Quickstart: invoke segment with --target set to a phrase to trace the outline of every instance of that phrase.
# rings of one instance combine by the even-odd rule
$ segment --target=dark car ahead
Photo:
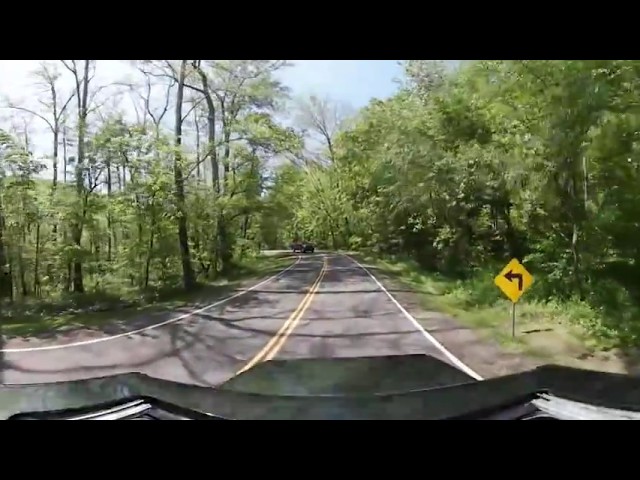
[[[314,245],[310,243],[306,243],[303,245],[302,252],[303,253],[314,253],[315,249]]]

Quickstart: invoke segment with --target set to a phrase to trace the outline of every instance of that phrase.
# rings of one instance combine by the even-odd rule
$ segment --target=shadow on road
[[[282,267],[254,270],[241,266],[227,280],[229,284],[201,284],[195,289],[187,293],[176,288],[150,289],[140,293],[137,299],[123,299],[117,296],[95,292],[85,297],[70,297],[61,302],[47,303],[31,306],[21,317],[19,309],[13,314],[21,320],[20,329],[26,333],[3,332],[3,340],[20,339],[26,341],[37,339],[53,339],[77,330],[103,331],[108,328],[111,334],[113,324],[121,324],[125,331],[129,328],[133,330],[147,326],[147,320],[161,316],[163,312],[169,310],[174,311],[206,307],[217,299],[221,299],[244,291],[243,285],[248,282],[255,284],[282,273]],[[49,322],[49,328],[45,330],[42,325],[43,319],[54,320],[62,316],[69,317],[69,322]],[[253,275],[254,280],[247,279],[247,275]],[[29,329],[29,322],[33,322],[33,328]],[[298,256],[287,255],[293,258]]]
[[[20,359],[6,362],[2,367],[35,379],[28,382],[53,381],[72,378],[87,378],[117,373],[140,372],[161,378],[204,386],[216,386],[230,378],[256,354],[275,334],[274,329],[262,328],[259,323],[265,320],[255,317],[232,319],[205,314],[197,314],[197,322],[191,325],[180,323],[169,325],[160,333],[154,330],[138,334],[150,341],[157,341],[160,347],[154,352],[146,354],[133,354],[111,362],[101,362],[95,366],[83,362],[62,366],[52,360],[47,359],[47,352],[36,352],[30,357],[42,356],[42,363],[32,367],[34,361],[29,362],[29,366],[22,365]],[[353,340],[376,336],[381,337],[390,336],[397,342],[397,336],[415,334],[415,329],[406,331],[386,332],[373,332],[361,334],[347,333],[330,333],[315,335],[294,331],[288,340],[292,342],[299,338],[349,339]],[[130,344],[129,350],[135,352],[138,340],[128,336],[124,341]],[[331,319],[337,321],[348,321],[349,317]],[[242,343],[249,337],[253,338],[251,344]],[[280,318],[287,318],[287,312],[281,312]],[[300,355],[305,356],[309,352],[299,351]]]
[[[319,264],[315,271],[290,269],[285,276],[272,280],[284,290],[268,293],[238,289],[235,293],[244,293],[208,310],[193,314],[193,307],[170,312],[155,312],[130,320],[85,328],[80,332],[65,332],[64,344],[129,333],[133,330],[148,328],[135,334],[86,346],[9,354],[9,360],[2,364],[0,375],[11,371],[13,379],[19,371],[20,381],[56,381],[65,378],[86,378],[101,374],[140,371],[155,375],[165,370],[169,379],[205,385],[216,384],[226,379],[244,364],[269,341],[296,307],[321,268]],[[25,348],[52,345],[38,340],[54,338],[55,334],[49,333],[34,339],[20,341]],[[229,328],[231,324],[242,325],[248,322],[253,324],[245,329]],[[152,328],[162,321],[169,323],[157,328]],[[183,378],[185,370],[190,378]]]
[[[4,340],[17,339],[25,343],[31,343],[40,340],[53,340],[69,336],[73,342],[76,332],[101,334],[109,336],[122,334],[150,327],[174,318],[187,316],[195,310],[202,309],[231,296],[241,294],[234,299],[219,306],[239,305],[239,309],[243,303],[251,304],[258,296],[268,294],[287,294],[294,295],[305,291],[312,281],[306,281],[318,272],[320,267],[313,269],[301,268],[288,270],[286,274],[273,281],[283,286],[272,291],[259,289],[251,290],[239,286],[235,283],[230,285],[217,287],[213,299],[210,290],[204,290],[191,298],[189,302],[168,311],[164,309],[146,309],[140,313],[130,310],[122,311],[120,319],[117,312],[113,312],[114,320],[104,320],[94,325],[72,326],[56,330],[36,333],[27,337],[14,335],[0,337],[0,341]],[[257,284],[272,276],[282,272],[282,268],[265,272],[264,279],[252,281],[251,285]]]
[[[169,319],[188,315],[194,310],[205,308],[217,301],[204,291],[194,298],[187,305],[179,306],[168,312],[164,310],[148,310],[138,315],[133,311],[122,311],[122,318],[117,318],[118,313],[114,312],[114,319],[94,325],[72,326],[51,331],[41,332],[28,336],[0,336],[0,341],[16,338],[25,343],[32,343],[39,340],[53,340],[70,336],[74,342],[74,333],[78,331],[107,335],[118,335],[152,326],[169,320]],[[290,270],[276,281],[271,282],[263,287],[249,291],[236,285],[216,288],[216,298],[219,299],[246,292],[225,305],[236,305],[240,301],[240,308],[244,302],[250,303],[257,297],[295,295],[306,292],[317,276],[321,267],[322,256],[304,257],[310,262],[300,265]],[[328,268],[322,283],[341,283],[330,279],[335,275],[341,277],[346,276],[353,282],[366,286],[366,288],[322,289],[316,292],[316,296],[343,294],[363,294],[381,291],[379,287],[374,283],[363,269],[346,259],[348,266]],[[391,293],[411,293],[410,289],[395,288],[387,290]],[[282,271],[281,270],[266,272],[265,279]]]
[[[150,368],[156,365],[167,365],[159,370],[164,370],[168,379],[203,385],[212,385],[218,383],[208,380],[213,366],[218,367],[226,378],[247,361],[244,354],[237,352],[237,342],[241,337],[233,330],[224,325],[228,320],[222,318],[214,322],[198,314],[191,319],[144,331],[132,336],[123,338],[113,342],[109,341],[93,345],[93,355],[74,356],[67,353],[71,350],[36,351],[15,356],[3,364],[3,372],[10,370],[24,374],[24,378],[38,378],[34,381],[54,381],[71,378],[86,378],[102,375],[137,371],[157,376]],[[244,296],[230,301],[227,308],[242,307],[249,310],[273,302],[249,293]],[[274,331],[265,331],[263,343],[267,343]],[[243,322],[242,317],[233,322]],[[149,349],[151,343],[158,344]],[[186,370],[188,379],[183,377]],[[215,322],[217,328],[211,328]]]
[[[192,311],[206,306],[205,299],[189,308],[183,308],[173,312],[155,312],[133,319],[85,329],[82,334],[91,338],[124,334],[139,329],[150,328],[130,336],[77,349],[64,349],[49,351],[37,351],[12,356],[3,366],[2,370],[27,381],[52,381],[138,371],[170,380],[207,386],[217,385],[227,380],[269,342],[296,308],[318,275],[322,260],[318,258],[290,270],[271,284],[272,288],[263,288],[249,291],[218,306],[199,312]],[[356,317],[364,317],[382,326],[388,317],[399,314],[392,305],[378,310],[360,304],[356,299],[363,294],[381,292],[365,271],[348,262],[348,268],[328,268],[317,295],[344,293],[351,301],[338,315],[316,316],[305,319],[300,323],[321,321],[336,326],[325,331],[308,331],[297,327],[286,342],[295,348],[296,340],[307,339],[300,344],[299,356],[309,356],[315,349],[307,347],[309,342],[345,341],[349,343],[358,341],[368,343],[370,339],[389,343],[388,349],[403,352],[399,339],[417,332],[408,322],[401,328],[384,328],[379,331],[350,331],[342,326],[347,325]],[[181,315],[185,318],[158,328],[148,327]],[[243,289],[232,289],[227,294],[240,293]],[[80,340],[72,335],[68,342]],[[335,353],[327,350],[327,357]]]
[[[171,312],[152,312],[137,318],[83,329],[81,337],[68,333],[67,342],[124,334],[144,328],[134,335],[78,348],[37,351],[10,356],[1,366],[0,375],[9,371],[23,383],[29,381],[54,381],[136,371],[171,380],[206,386],[218,385],[229,378],[267,344],[292,314],[318,275],[323,260],[317,256],[274,280],[268,287],[254,290],[231,289],[227,294],[246,292],[210,309],[193,312],[213,301],[205,301]],[[381,352],[412,353],[405,350],[402,338],[416,335],[416,329],[408,322],[397,322],[399,312],[365,271],[346,258],[332,257],[313,304],[322,308],[313,315],[306,315],[287,339],[288,348],[293,348],[295,356],[344,356],[344,352],[356,352],[353,356],[371,355],[371,347],[357,355],[361,345],[382,345]],[[336,307],[323,310],[322,298],[328,294],[332,297],[339,293],[344,294],[344,299],[327,302]],[[351,329],[354,321],[364,320],[377,328]],[[327,326],[310,330],[301,327],[312,323]],[[177,319],[159,328],[151,328],[159,322]],[[39,338],[53,338],[56,334],[47,334]]]

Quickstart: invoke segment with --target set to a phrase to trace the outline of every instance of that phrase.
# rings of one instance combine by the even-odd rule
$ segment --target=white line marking
[[[351,260],[368,274],[374,281],[377,285],[390,299],[410,322],[422,333],[424,337],[446,356],[455,366],[477,380],[483,380],[483,378],[449,351],[418,322],[393,296],[371,272],[356,260],[347,254],[341,254],[343,255]]]
[[[127,332],[100,338],[72,343],[37,347],[0,349],[0,353],[15,353],[54,350],[89,345],[103,342],[134,335],[142,332],[151,330],[180,321],[207,310],[220,305],[245,294],[280,277],[299,263],[302,257],[298,256],[297,260],[290,266],[276,274],[249,288],[244,290],[206,306],[156,324]]]

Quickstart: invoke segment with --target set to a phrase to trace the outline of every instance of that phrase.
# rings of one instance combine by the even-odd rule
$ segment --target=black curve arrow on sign
[[[523,278],[522,274],[515,273],[511,270],[509,270],[504,276],[507,280],[512,281],[517,279],[518,283],[518,290],[522,292],[523,286]]]

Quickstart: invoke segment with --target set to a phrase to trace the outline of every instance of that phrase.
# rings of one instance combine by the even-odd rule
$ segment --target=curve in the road
[[[293,268],[299,263],[302,257],[298,256],[297,260],[288,267],[274,275],[256,284],[233,295],[224,298],[206,306],[152,325],[137,329],[121,333],[88,340],[62,344],[37,347],[14,348],[0,349],[0,353],[25,353],[39,351],[56,350],[74,347],[83,346],[110,341],[144,332],[175,323],[203,312],[232,300],[252,291],[280,277]]]

